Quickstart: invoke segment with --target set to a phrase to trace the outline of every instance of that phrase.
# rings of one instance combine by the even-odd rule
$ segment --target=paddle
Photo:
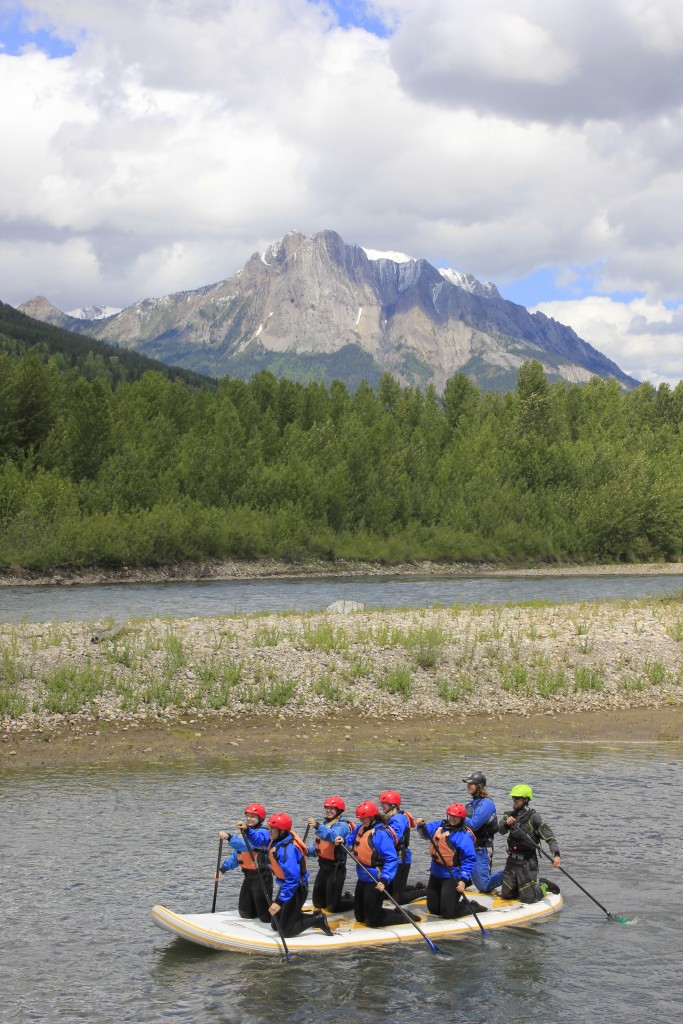
[[[408,922],[414,926],[428,945],[431,951],[446,956],[451,956],[450,952],[443,950],[435,944],[389,892],[385,887],[384,894],[404,916]],[[374,884],[378,883],[364,864],[362,864],[350,849],[346,846],[346,852],[356,864],[360,866]]]
[[[246,833],[246,830],[240,829],[240,832],[245,842],[248,851],[251,855],[254,861],[262,891],[267,904],[270,905],[270,901],[261,872],[258,866],[257,857]],[[286,961],[291,960],[292,956],[289,951],[285,940],[277,914],[272,916],[272,920],[274,920],[279,937],[281,941]]]
[[[453,873],[452,869],[444,860],[438,847],[434,842],[433,837],[429,836],[430,843],[443,867],[447,869],[457,887],[458,880]],[[463,891],[461,895],[465,902],[469,907],[481,931],[483,938],[492,934],[484,928],[472,904]]]
[[[219,841],[218,853],[216,869],[212,908],[211,913],[215,913],[217,898],[218,885],[220,874],[219,876],[221,862],[223,841],[222,837]]]
[[[632,923],[628,918],[613,914],[609,911],[565,869],[560,866],[558,869],[567,877],[605,913],[608,919],[617,923],[627,924]],[[516,832],[526,840],[532,843],[542,855],[552,862],[553,857],[544,850],[538,842],[537,844],[531,836],[518,827],[512,826],[511,831]]]

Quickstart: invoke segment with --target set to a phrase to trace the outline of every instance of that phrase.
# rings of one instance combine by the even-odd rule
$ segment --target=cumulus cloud
[[[546,302],[539,304],[536,310],[572,327],[578,334],[612,359],[629,374],[639,380],[659,384],[664,382],[675,385],[683,378],[683,306],[671,307],[641,298],[620,302],[606,296],[591,296],[580,300]]]
[[[293,228],[312,233],[326,227],[369,247],[406,251],[504,284],[544,268],[598,267],[594,287],[602,292],[644,292],[649,302],[680,301],[683,265],[683,8],[672,0],[554,0],[491,0],[483,5],[447,0],[357,0],[343,26],[327,0],[110,0],[25,0],[26,29],[47,30],[73,44],[73,53],[53,60],[32,45],[16,56],[0,51],[0,123],[4,152],[0,175],[0,298],[17,303],[41,292],[64,310],[97,301],[122,306],[146,296],[201,285],[230,275],[253,252]],[[387,31],[372,33],[381,18]]]
[[[521,119],[539,119],[550,123],[656,115],[676,107],[683,99],[683,18],[677,0],[660,0],[657,5],[638,0],[494,0],[483,5],[462,0],[425,0],[406,9],[391,44],[391,56],[402,84],[419,98],[454,108],[464,107]]]

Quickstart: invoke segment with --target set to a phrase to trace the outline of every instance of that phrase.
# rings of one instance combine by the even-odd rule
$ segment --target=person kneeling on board
[[[446,807],[446,818],[426,823],[424,818],[417,818],[418,834],[430,841],[431,867],[427,891],[427,906],[430,913],[445,918],[456,918],[471,913],[470,905],[461,898],[469,882],[476,865],[475,845],[471,832],[465,824],[466,810],[462,804],[456,803]],[[478,912],[487,908],[474,903],[474,909]]]
[[[279,889],[269,909],[272,929],[280,931],[285,938],[296,936],[311,927],[319,927],[327,936],[333,934],[325,915],[319,910],[313,913],[303,913],[302,908],[308,893],[308,874],[306,860],[306,846],[296,833],[292,832],[292,819],[287,813],[276,813],[268,819],[270,839],[268,853],[271,869],[279,884]]]
[[[238,913],[241,918],[250,919],[258,918],[265,923],[270,922],[269,905],[272,900],[273,882],[266,851],[270,838],[269,830],[262,825],[266,815],[266,808],[258,803],[248,804],[244,811],[246,821],[240,821],[237,825],[238,830],[246,831],[253,851],[249,851],[244,837],[239,834],[231,834],[224,831],[219,832],[219,839],[227,841],[233,850],[232,855],[221,863],[220,870],[221,874],[239,867],[243,870],[243,880],[238,899]]]
[[[341,817],[345,809],[345,802],[340,796],[330,796],[324,800],[325,821],[319,822],[314,818],[308,818],[308,826],[315,829],[315,841],[307,847],[308,854],[318,856],[318,872],[313,886],[312,901],[316,909],[327,909],[331,912],[341,912],[352,908],[354,900],[343,898],[342,893],[346,876],[346,854],[342,845],[334,842],[339,837],[345,839],[350,834],[351,825]]]
[[[504,868],[500,896],[505,899],[517,899],[522,903],[534,903],[544,898],[547,891],[559,894],[560,890],[556,884],[546,879],[538,877],[538,860],[537,851],[542,840],[546,842],[553,857],[552,865],[559,869],[561,862],[559,847],[552,831],[541,815],[529,805],[534,793],[530,786],[522,784],[512,788],[510,795],[513,800],[513,809],[499,825],[499,833],[508,836],[507,845],[508,855]]]
[[[395,876],[398,862],[394,832],[384,823],[376,803],[364,800],[356,809],[356,816],[360,822],[345,840],[340,837],[335,840],[335,844],[344,844],[351,849],[357,861],[356,867],[357,879],[354,895],[354,916],[357,921],[371,928],[390,926],[406,923],[406,914],[412,921],[419,918],[407,911],[387,910],[383,907],[384,894]]]
[[[398,858],[398,865],[396,874],[389,888],[390,893],[401,904],[405,904],[417,899],[424,899],[426,886],[422,883],[416,883],[414,887],[409,889],[407,885],[412,861],[412,852],[409,845],[410,841],[410,830],[416,826],[416,822],[412,815],[401,808],[401,794],[394,790],[387,790],[380,794],[379,801],[383,819],[396,837],[396,846]]]

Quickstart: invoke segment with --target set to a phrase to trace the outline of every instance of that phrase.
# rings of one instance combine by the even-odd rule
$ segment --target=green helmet
[[[529,800],[533,799],[533,792],[531,787],[527,785],[521,784],[513,787],[509,795],[513,797],[523,798]]]

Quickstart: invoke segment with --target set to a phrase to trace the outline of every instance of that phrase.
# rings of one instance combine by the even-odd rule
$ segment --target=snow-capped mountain
[[[99,305],[95,304],[68,311],[66,315],[76,319],[83,320],[94,321],[106,319],[121,312],[121,307],[117,307],[106,305]]]
[[[168,363],[204,373],[248,377],[261,369],[297,379],[341,379],[353,388],[364,378],[374,385],[385,371],[393,374],[403,383],[423,387],[431,383],[441,392],[448,378],[461,369],[482,387],[504,390],[514,386],[518,368],[526,359],[539,359],[550,376],[580,383],[595,375],[615,378],[626,388],[637,383],[568,327],[503,299],[494,285],[457,270],[436,268],[425,260],[345,243],[337,233],[327,230],[309,237],[292,231],[260,253],[256,251],[241,270],[225,280],[194,290],[143,300],[103,320],[86,320],[63,314],[40,296],[20,308],[31,316],[134,349]]]

